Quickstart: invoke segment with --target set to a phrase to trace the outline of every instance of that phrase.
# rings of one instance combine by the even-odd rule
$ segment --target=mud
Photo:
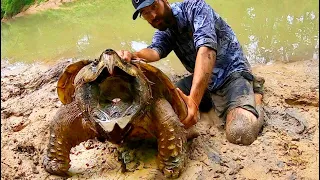
[[[188,160],[184,171],[179,179],[185,180],[208,179],[318,179],[319,173],[319,76],[318,61],[311,60],[284,64],[278,63],[266,66],[255,67],[254,72],[266,79],[265,86],[265,92],[263,101],[265,114],[265,121],[264,126],[257,139],[250,146],[244,146],[232,144],[227,141],[222,121],[218,119],[213,111],[201,114],[201,119],[194,128],[201,134],[188,142]],[[51,65],[40,64],[26,65],[14,65],[2,62],[1,66],[1,179],[64,179],[60,177],[48,174],[42,167],[42,161],[49,139],[49,123],[61,104],[56,93],[56,83],[62,68],[71,62],[71,60]],[[155,143],[142,142],[137,146],[132,146],[132,151],[128,152],[133,158],[127,158],[128,164],[125,172],[119,160],[119,147],[110,143],[103,143],[94,139],[82,143],[71,150],[71,160],[70,177],[66,179],[164,179],[163,175],[157,170],[156,159],[157,149]],[[170,78],[177,80],[181,75]]]

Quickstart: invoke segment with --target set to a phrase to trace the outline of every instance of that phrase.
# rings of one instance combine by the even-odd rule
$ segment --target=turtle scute
[[[45,168],[49,173],[63,176],[66,175],[70,166],[70,152],[71,148],[82,142],[92,138],[96,138],[109,141],[113,143],[123,143],[125,140],[139,136],[143,138],[152,137],[157,138],[158,148],[158,152],[157,160],[159,169],[163,172],[166,177],[175,178],[179,176],[184,166],[186,158],[186,132],[182,124],[179,119],[185,118],[187,114],[186,106],[168,77],[158,69],[150,64],[139,62],[129,63],[121,59],[116,52],[111,49],[107,49],[100,55],[99,59],[78,61],[66,67],[59,79],[57,85],[57,90],[58,96],[63,104],[54,117],[50,125],[50,138],[46,154],[43,163]]]

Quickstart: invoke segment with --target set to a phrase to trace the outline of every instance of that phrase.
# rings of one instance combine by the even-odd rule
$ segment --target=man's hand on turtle
[[[133,58],[133,56],[131,52],[129,51],[124,50],[120,50],[115,52],[121,57],[119,58],[126,60],[127,62],[131,62],[131,61]]]
[[[185,125],[185,128],[189,128],[193,125],[197,123],[198,119],[198,106],[192,98],[192,97],[186,95],[178,88],[176,88],[179,94],[182,98],[186,104],[187,106],[187,114],[188,114],[186,118],[180,121]]]

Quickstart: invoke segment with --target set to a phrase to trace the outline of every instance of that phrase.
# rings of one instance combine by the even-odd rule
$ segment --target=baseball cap
[[[132,18],[133,18],[134,21],[137,17],[139,13],[140,9],[141,9],[150,5],[154,3],[155,0],[132,0],[132,3],[135,9],[135,11]]]

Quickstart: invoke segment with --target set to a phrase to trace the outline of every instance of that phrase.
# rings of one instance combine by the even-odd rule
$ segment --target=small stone
[[[295,141],[300,141],[300,137],[296,136],[297,137],[292,137],[292,139],[290,140]]]
[[[239,157],[233,157],[232,159],[235,161],[240,161],[244,159],[240,157]]]
[[[15,132],[21,131],[24,127],[25,127],[27,126],[23,123],[25,122],[20,122],[19,124],[15,125],[12,127],[12,131]]]
[[[211,136],[215,136],[216,135],[216,131],[215,131],[214,127],[211,127],[209,130],[210,137]]]
[[[237,173],[236,171],[232,170],[229,172],[229,175],[233,175]]]
[[[279,168],[283,168],[285,166],[283,161],[279,161],[278,160],[277,165]]]
[[[216,172],[213,176],[213,178],[219,178],[221,176],[217,173]]]
[[[227,149],[225,148],[221,148],[221,152],[224,153],[228,152],[227,151]]]
[[[222,167],[214,172],[217,172],[215,173],[224,174],[227,170],[227,168],[223,167]]]
[[[88,150],[94,148],[94,144],[93,146],[94,142],[91,140],[89,140],[84,143],[84,147]]]
[[[32,172],[35,174],[39,174],[39,172],[36,167],[37,166],[33,166],[32,168]]]

